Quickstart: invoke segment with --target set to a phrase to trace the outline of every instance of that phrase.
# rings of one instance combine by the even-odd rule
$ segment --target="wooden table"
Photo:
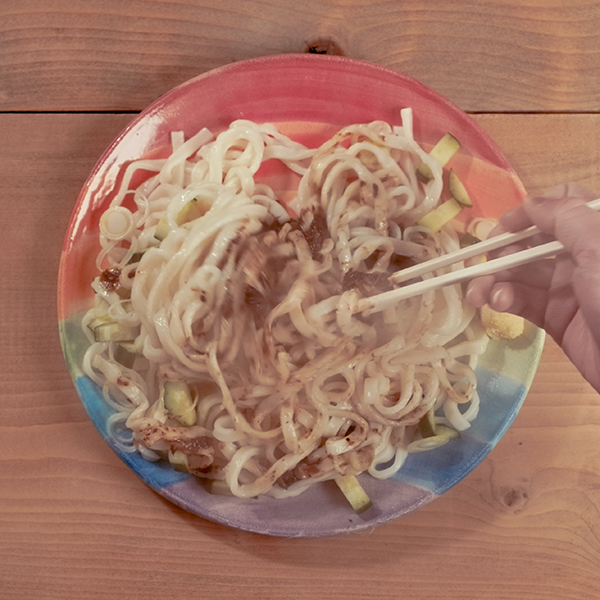
[[[5,0],[0,3],[0,258],[2,266],[0,305],[0,599],[172,598],[311,599],[592,599],[600,595],[600,399],[552,341],[548,341],[532,388],[518,419],[488,458],[465,480],[425,508],[365,534],[320,539],[288,540],[240,532],[193,517],[162,499],[130,472],[104,443],[83,411],[64,364],[58,337],[55,300],[58,263],[65,230],[81,185],[104,148],[143,107],[177,84],[214,67],[256,56],[327,49],[390,67],[421,80],[469,112],[499,144],[532,194],[563,180],[579,181],[600,193],[600,3],[589,0],[503,0],[469,3],[456,0],[303,0],[157,0]]]

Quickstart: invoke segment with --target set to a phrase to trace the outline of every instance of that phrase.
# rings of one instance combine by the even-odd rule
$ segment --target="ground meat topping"
[[[370,296],[393,289],[386,273],[367,273],[358,271],[351,269],[344,275],[342,285],[345,291],[356,289],[365,297]]]
[[[121,271],[119,268],[115,267],[105,269],[100,275],[99,280],[103,288],[107,291],[113,291],[119,286]]]
[[[320,251],[321,251],[323,244],[330,236],[324,212],[321,208],[314,211],[312,221],[307,229],[304,233],[306,239],[313,259],[317,259]]]
[[[179,450],[186,454],[199,455],[205,455],[215,451],[215,440],[214,440],[207,436],[202,436],[190,439],[180,438],[169,441],[173,450]]]

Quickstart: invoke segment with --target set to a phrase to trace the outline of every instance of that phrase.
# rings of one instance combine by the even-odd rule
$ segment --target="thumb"
[[[580,188],[565,190],[568,196],[561,198],[528,199],[524,208],[534,223],[544,231],[559,240],[570,254],[575,265],[570,278],[572,289],[587,324],[598,346],[600,347],[600,214],[586,206],[585,202],[594,198],[592,194]]]
[[[600,348],[600,215],[584,205],[574,205],[561,214],[555,225],[556,238],[561,242],[570,253],[574,261],[575,265],[571,280],[574,292],[590,329]]]

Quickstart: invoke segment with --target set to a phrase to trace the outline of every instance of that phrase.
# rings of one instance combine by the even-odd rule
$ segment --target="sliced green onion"
[[[191,426],[196,424],[197,418],[197,414],[195,410],[196,403],[193,401],[191,391],[188,385],[184,382],[171,382],[167,381],[164,385],[164,404],[166,409],[174,419],[184,426]]]
[[[438,424],[436,427],[436,435],[416,440],[410,443],[407,448],[408,453],[416,453],[423,452],[435,449],[444,445],[452,439],[459,438],[460,436],[459,432],[447,426]]]
[[[134,222],[132,213],[126,208],[122,206],[116,206],[108,209],[104,212],[100,220],[100,231],[105,237],[111,240],[120,240],[125,238],[134,228]]]

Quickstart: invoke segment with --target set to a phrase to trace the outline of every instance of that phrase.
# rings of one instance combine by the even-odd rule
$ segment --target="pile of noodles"
[[[224,481],[234,496],[294,496],[316,482],[365,471],[378,478],[390,478],[401,468],[422,417],[434,407],[438,421],[464,431],[477,414],[479,404],[474,367],[488,340],[473,309],[462,302],[460,285],[404,301],[368,318],[351,311],[356,298],[389,289],[388,275],[401,268],[459,248],[458,236],[450,224],[434,234],[416,222],[439,203],[443,187],[441,166],[413,140],[411,109],[403,110],[401,128],[380,122],[346,127],[318,149],[309,149],[280,134],[273,125],[238,120],[216,137],[205,129],[186,141],[180,133],[172,136],[172,154],[164,159],[138,161],[129,165],[109,210],[125,223],[122,234],[100,234],[99,276],[93,282],[96,304],[84,319],[84,327],[97,317],[107,317],[137,331],[130,348],[136,359],[130,368],[119,362],[117,342],[92,342],[85,358],[84,370],[103,390],[107,402],[116,410],[109,427],[123,450],[138,451],[148,460],[158,460],[178,451],[187,455],[189,471],[202,478]],[[276,158],[301,177],[296,196],[286,210],[257,173],[264,162]],[[193,393],[196,425],[183,426],[164,408],[164,381],[186,381]],[[200,199],[207,213],[189,222],[177,223],[180,211],[191,199]],[[434,177],[424,184],[414,173],[422,161],[430,166]],[[134,190],[131,181],[140,170],[152,175]],[[155,237],[157,227],[164,227],[166,235]]]

